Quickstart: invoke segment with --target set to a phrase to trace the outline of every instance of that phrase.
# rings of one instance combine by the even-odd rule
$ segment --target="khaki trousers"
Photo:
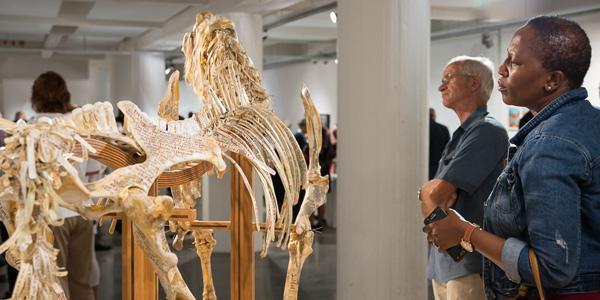
[[[433,290],[434,296],[436,300],[481,300],[486,299],[484,289],[483,281],[480,274],[472,274],[453,279],[445,283],[439,283],[432,279]]]
[[[93,286],[96,274],[94,274],[94,259],[95,261],[93,223],[94,222],[85,220],[80,216],[72,216],[64,219],[64,226],[52,227],[54,238],[54,246],[60,250],[57,259],[57,263],[59,267],[65,267],[68,272],[67,277],[60,277],[60,283],[68,299],[77,300],[95,300]]]

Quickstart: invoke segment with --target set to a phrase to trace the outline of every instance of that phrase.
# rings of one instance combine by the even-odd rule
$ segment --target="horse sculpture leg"
[[[212,275],[211,264],[211,255],[216,242],[213,236],[213,229],[204,230],[206,229],[201,229],[199,230],[194,230],[193,233],[195,241],[195,245],[197,254],[200,259],[202,269],[204,286],[203,287],[203,300],[215,300],[217,299],[214,288]]]
[[[286,300],[296,300],[298,297],[298,291],[301,272],[304,263],[307,258],[313,251],[312,247],[314,235],[312,231],[308,230],[299,235],[293,230],[290,235],[290,240],[288,244],[289,260],[283,299]]]
[[[191,299],[195,299],[185,283],[177,267],[177,257],[169,249],[164,233],[163,226],[171,214],[173,207],[173,202],[171,198],[167,196],[149,197],[142,188],[131,187],[122,191],[119,196],[123,204],[124,210],[127,216],[133,223],[133,233],[136,241],[150,260],[156,269],[160,281],[165,291],[166,296],[168,300]]]
[[[308,186],[299,212],[295,221],[295,226],[290,235],[290,239],[288,246],[290,257],[284,292],[284,300],[293,300],[297,299],[298,289],[301,270],[306,259],[313,251],[312,246],[314,234],[311,230],[310,217],[315,210],[326,202],[326,195],[329,188],[329,180],[328,176],[320,176],[319,156],[322,140],[321,125],[318,113],[307,88],[303,86],[301,96],[304,104],[307,129],[308,136],[307,140],[309,147],[309,167],[307,171]]]

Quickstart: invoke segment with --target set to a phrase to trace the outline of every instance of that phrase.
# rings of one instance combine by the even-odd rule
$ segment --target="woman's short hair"
[[[570,83],[571,88],[575,88],[580,87],[589,68],[591,59],[591,47],[589,39],[585,31],[576,22],[557,16],[539,16],[529,19],[525,26],[529,26],[536,31],[535,47],[535,51],[541,54],[541,60],[544,68],[551,71],[562,71]]]
[[[480,56],[474,57],[463,55],[452,58],[447,65],[457,63],[461,66],[461,71],[468,75],[479,77],[480,81],[480,90],[483,97],[488,101],[493,90],[494,82],[493,74],[494,72],[494,66],[491,60],[485,57]]]
[[[32,88],[31,101],[33,110],[38,113],[64,113],[69,112],[75,108],[70,102],[70,93],[68,90],[66,82],[62,76],[57,73],[52,71],[48,71],[38,76],[34,82]]]

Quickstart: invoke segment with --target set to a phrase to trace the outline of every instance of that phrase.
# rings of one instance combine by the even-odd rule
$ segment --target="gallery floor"
[[[328,227],[321,231],[316,231],[313,247],[314,251],[304,264],[301,276],[299,295],[300,300],[310,300],[314,299],[327,300],[336,298],[336,229]],[[98,300],[110,300],[121,299],[121,238],[118,230],[112,235],[108,234],[109,222],[105,223],[100,229],[96,239],[97,244],[110,247],[96,247],[96,254],[101,273],[100,284],[97,290]],[[255,258],[255,299],[260,300],[282,299],[288,262],[288,252],[271,246],[268,256],[262,259],[257,252]],[[192,237],[188,236],[184,244],[184,249],[176,253],[179,259],[179,268],[185,280],[196,299],[202,299],[202,274],[199,260],[196,255]],[[228,253],[213,253],[212,260],[213,278],[218,299],[230,299],[230,258]],[[332,185],[332,192],[328,194],[328,207],[325,217],[333,227],[336,223],[336,200],[335,185]],[[0,261],[0,300],[8,296],[7,268]],[[160,294],[160,299],[164,299],[164,295]]]
[[[316,234],[313,253],[306,262],[303,269],[299,294],[299,299],[335,299],[336,279],[336,231],[332,227]],[[256,300],[282,298],[288,261],[288,253],[273,247],[267,257],[263,259],[257,254],[255,262]],[[112,244],[111,249],[99,250],[96,253],[101,272],[101,281],[98,290],[98,300],[105,300],[121,299],[121,251],[119,234],[115,233],[114,237],[102,234],[100,240],[105,244]],[[185,249],[177,253],[181,272],[192,292],[198,299],[202,299],[202,275],[199,262],[194,249],[190,241],[186,241]],[[212,263],[215,288],[219,299],[230,299],[229,280],[229,253],[213,253]],[[1,267],[0,272],[0,298],[6,294],[8,287],[5,267]],[[164,294],[159,298],[164,300]]]
[[[335,299],[336,271],[336,229],[329,228],[316,234],[313,253],[306,262],[302,273],[299,299]],[[255,273],[256,279],[256,299],[281,299],[286,275],[288,260],[288,253],[276,248],[271,248],[268,256],[263,259],[257,254],[255,261],[256,265]],[[101,271],[101,280],[98,292],[100,300],[121,299],[121,249],[117,232],[114,237],[103,236],[104,243],[112,243],[113,247],[109,250],[97,251],[97,256]],[[202,275],[200,265],[191,241],[186,241],[186,248],[178,253],[180,270],[192,292],[198,299],[202,299]],[[215,288],[219,299],[229,299],[229,254],[223,253],[214,253],[212,260],[213,272]],[[2,289],[7,288],[4,283]]]

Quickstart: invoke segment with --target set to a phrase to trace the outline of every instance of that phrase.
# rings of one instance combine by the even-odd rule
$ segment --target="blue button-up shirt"
[[[488,297],[501,299],[505,296],[511,297],[517,294],[518,283],[535,286],[527,252],[531,246],[536,252],[543,285],[547,293],[568,293],[600,290],[600,111],[586,101],[587,93],[584,88],[578,88],[562,95],[548,105],[522,128],[511,140],[514,150],[507,166],[500,175],[492,193],[486,202],[484,228],[488,231],[506,239],[502,252],[501,269],[488,260],[484,260],[484,279]]]
[[[503,168],[509,143],[506,131],[500,123],[488,115],[486,106],[482,106],[472,113],[454,133],[451,140],[446,146],[439,163],[439,168],[434,178],[447,180],[457,187],[458,198],[453,207],[457,211],[466,219],[477,224],[481,224],[483,217],[483,205],[494,185],[499,174]],[[482,270],[482,256],[475,252],[467,254],[460,263],[455,262],[446,252],[440,253],[435,247],[430,247],[427,272],[429,279],[434,279],[438,282],[445,283],[449,280],[471,274],[480,274]]]

